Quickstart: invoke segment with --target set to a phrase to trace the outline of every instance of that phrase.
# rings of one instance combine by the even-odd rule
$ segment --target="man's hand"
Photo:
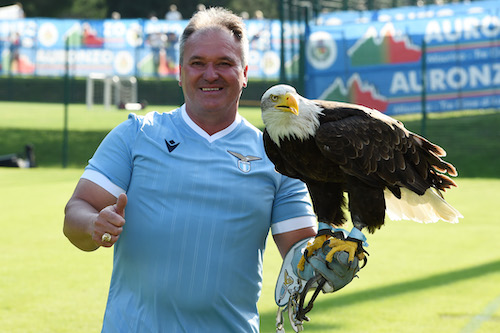
[[[98,245],[106,247],[110,247],[114,245],[118,239],[123,229],[125,222],[125,215],[124,210],[127,204],[127,195],[123,193],[118,198],[116,204],[108,206],[100,211],[97,218],[94,222],[92,236],[93,241]],[[111,236],[109,240],[107,240],[103,237],[106,233]]]

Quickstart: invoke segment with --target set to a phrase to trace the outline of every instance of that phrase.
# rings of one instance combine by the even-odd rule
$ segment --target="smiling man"
[[[270,229],[280,251],[284,256],[294,243],[315,235],[315,219],[305,185],[301,182],[278,174],[265,153],[261,132],[237,113],[242,90],[247,84],[247,56],[248,42],[242,19],[223,8],[211,8],[197,13],[190,21],[181,38],[180,51],[180,82],[185,98],[185,104],[171,112],[160,114],[153,111],[144,116],[131,115],[107,135],[91,159],[66,207],[64,233],[75,246],[88,252],[102,247],[114,247],[113,269],[102,332],[259,332],[257,305],[262,283],[262,262],[266,239]]]
[[[180,81],[186,101],[186,111],[192,120],[209,134],[215,133],[229,126],[235,119],[242,90],[247,84],[247,73],[248,67],[245,62],[247,50],[243,47],[247,41],[240,41],[243,37],[241,32],[209,26],[203,29],[204,24],[211,24],[211,22],[201,22],[194,32],[189,35],[183,34],[180,62]],[[188,26],[187,31],[191,31]]]

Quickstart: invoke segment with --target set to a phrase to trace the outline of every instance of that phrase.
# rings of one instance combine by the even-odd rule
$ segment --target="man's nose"
[[[209,63],[206,68],[205,72],[204,73],[204,77],[207,81],[216,80],[219,76],[218,72],[214,64],[210,63]]]

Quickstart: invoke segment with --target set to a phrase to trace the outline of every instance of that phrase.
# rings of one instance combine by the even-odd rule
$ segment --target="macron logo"
[[[177,143],[173,140],[169,140],[168,142],[165,138],[165,142],[167,146],[169,153],[170,153],[177,148],[180,143]]]

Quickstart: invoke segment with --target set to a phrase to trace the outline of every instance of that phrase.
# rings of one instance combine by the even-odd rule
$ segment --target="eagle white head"
[[[277,85],[268,89],[263,95],[261,101],[262,118],[267,131],[274,142],[279,146],[280,144],[280,139],[295,139],[304,140],[314,135],[320,124],[318,117],[322,112],[322,108],[317,104],[299,95],[294,88],[288,85]]]

